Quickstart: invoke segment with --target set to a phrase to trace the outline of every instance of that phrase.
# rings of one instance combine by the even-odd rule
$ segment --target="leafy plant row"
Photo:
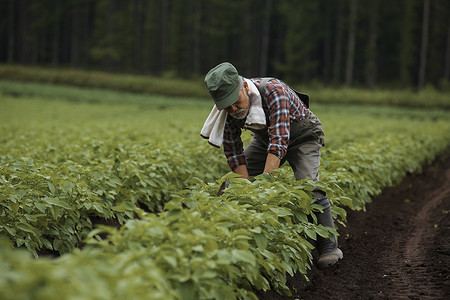
[[[197,146],[173,145],[157,148],[153,145],[130,145],[130,149],[124,146],[116,149],[110,156],[100,156],[97,161],[90,157],[90,163],[79,163],[69,160],[56,163],[47,163],[27,158],[2,157],[0,168],[0,233],[9,237],[18,247],[24,246],[37,256],[37,250],[46,249],[66,253],[79,246],[80,242],[93,227],[92,219],[115,220],[122,225],[126,218],[131,218],[143,208],[147,211],[160,212],[172,192],[179,190],[194,182],[196,177],[206,180],[213,180],[218,172],[217,168],[212,169],[210,164],[215,162],[213,155],[208,162],[197,155],[213,149]],[[186,151],[193,154],[186,156]]]
[[[9,122],[0,126],[2,133],[0,140],[0,195],[1,233],[6,235],[18,246],[25,246],[37,256],[37,250],[54,250],[65,253],[78,246],[80,242],[93,227],[93,223],[115,222],[120,224],[140,211],[139,206],[153,212],[160,211],[171,193],[189,185],[197,178],[207,182],[213,181],[228,170],[221,151],[212,148],[198,137],[198,128],[184,125],[195,123],[181,118],[185,115],[197,116],[194,111],[184,109],[176,120],[166,120],[176,113],[172,110],[153,112],[137,111],[131,106],[75,105],[70,103],[35,100],[30,101],[19,98],[9,101],[1,100],[12,113],[2,115],[2,121]],[[373,138],[380,138],[387,130],[406,131],[426,130],[437,123],[422,120],[418,125],[410,120],[388,117],[381,119],[378,113],[386,114],[386,110],[379,108],[374,112],[375,118],[351,108],[326,115],[324,119],[327,135],[327,149],[337,150],[352,141],[366,142]],[[351,131],[354,121],[365,125]],[[341,122],[344,116],[352,117],[350,122]],[[26,126],[19,122],[22,117],[26,122]],[[406,115],[415,115],[409,111]],[[157,120],[151,123],[148,119]],[[39,112],[40,107],[46,108]]]
[[[212,151],[217,151],[208,146],[199,138],[196,123],[188,121],[197,114],[192,109],[187,116],[178,113],[187,109],[153,110],[142,109],[131,105],[100,105],[8,97],[1,99],[0,124],[0,233],[7,235],[18,246],[28,247],[36,255],[36,250],[55,250],[63,254],[78,246],[80,241],[93,227],[93,223],[123,223],[124,218],[132,217],[143,208],[150,211],[157,211],[162,208],[170,193],[191,184],[198,177],[203,180],[213,180],[226,170],[226,163],[217,155],[208,160],[202,158]],[[192,142],[185,143],[185,137],[192,136],[193,131],[196,137]],[[176,119],[169,119],[173,114],[178,115]],[[193,125],[185,126],[185,122]]]
[[[335,216],[345,217],[345,211],[341,209],[347,207],[353,210],[365,210],[365,205],[371,202],[373,197],[381,193],[384,188],[397,185],[407,173],[420,172],[423,165],[431,163],[437,154],[447,151],[450,144],[450,125],[445,122],[422,123],[420,132],[412,129],[397,133],[386,133],[376,139],[361,144],[351,143],[345,147],[330,151],[322,151],[322,164],[320,168],[321,182],[326,185],[333,204],[332,209]]]
[[[306,275],[312,260],[313,242],[318,235],[327,236],[333,232],[315,223],[313,212],[319,209],[311,200],[310,193],[312,184],[326,190],[333,204],[333,213],[345,223],[345,208],[364,209],[366,203],[384,187],[397,183],[407,173],[415,170],[447,148],[450,140],[448,124],[443,122],[423,127],[421,131],[411,131],[398,134],[390,134],[362,143],[353,143],[335,151],[325,151],[322,162],[321,182],[295,181],[291,173],[284,167],[273,176],[261,175],[249,181],[231,178],[231,185],[221,197],[216,195],[220,182],[198,184],[172,195],[163,212],[158,215],[142,213],[140,219],[128,220],[121,228],[101,227],[91,233],[87,248],[54,260],[45,259],[33,260],[22,253],[3,246],[0,251],[3,271],[0,275],[0,288],[6,291],[4,299],[11,299],[21,293],[25,297],[32,294],[35,299],[51,299],[61,287],[71,291],[65,298],[70,299],[81,296],[90,299],[104,298],[167,299],[256,299],[254,290],[266,290],[270,288],[289,294],[286,284],[286,274],[300,273]],[[89,290],[94,284],[100,288]],[[101,234],[107,234],[106,238],[100,239]],[[82,276],[89,271],[89,277]]]

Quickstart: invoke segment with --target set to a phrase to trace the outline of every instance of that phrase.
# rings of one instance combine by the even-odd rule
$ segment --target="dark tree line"
[[[298,82],[316,82],[328,85],[354,85],[372,87],[383,85],[399,87],[422,87],[428,83],[437,86],[450,79],[450,1],[445,0],[201,0],[29,0],[0,0],[0,62],[21,64],[79,68],[155,75],[194,77],[200,76],[219,62],[231,61],[245,76],[272,75]]]

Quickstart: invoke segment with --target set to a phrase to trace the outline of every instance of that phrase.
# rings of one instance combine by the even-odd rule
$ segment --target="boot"
[[[316,243],[316,247],[319,253],[319,258],[317,264],[319,268],[324,268],[328,266],[334,265],[338,260],[343,258],[343,253],[340,249],[339,250],[336,235],[331,238],[324,238],[318,235]],[[331,213],[329,199],[325,196],[317,200],[315,203],[320,205],[324,208],[322,213],[318,213],[316,214],[318,221],[318,223],[324,226],[334,228],[334,222]]]

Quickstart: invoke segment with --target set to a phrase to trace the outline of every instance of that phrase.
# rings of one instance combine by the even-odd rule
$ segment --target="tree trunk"
[[[92,13],[92,1],[88,0],[90,1],[86,1],[85,6],[83,10],[82,19],[81,38],[82,52],[80,64],[84,67],[88,66],[89,64],[89,52],[91,45],[91,31],[92,27],[90,17]]]
[[[260,68],[260,62],[261,58],[258,47],[260,42],[256,37],[261,36],[261,29],[263,26],[264,20],[262,17],[261,26],[256,29],[252,27],[252,22],[253,14],[243,14],[239,28],[240,33],[238,38],[241,49],[233,48],[231,55],[226,52],[225,53],[221,53],[219,57],[223,57],[232,56],[236,57],[236,61],[238,64],[238,71],[242,74],[254,74],[259,72]],[[241,9],[244,11],[250,11],[251,5],[249,1],[241,1]],[[254,66],[254,65],[256,65],[256,71]],[[226,35],[221,32],[220,34]]]
[[[144,25],[143,40],[143,61],[142,66],[144,74],[151,74],[157,70],[158,66],[157,64],[159,57],[157,57],[159,53],[156,49],[155,44],[159,44],[160,40],[159,32],[155,30],[155,25],[156,16],[154,15],[159,15],[159,11],[155,8],[158,6],[154,3],[149,3],[145,1]]]
[[[409,86],[412,80],[411,75],[411,67],[413,63],[413,57],[414,45],[412,33],[412,29],[414,22],[415,17],[413,13],[413,2],[409,0],[404,0],[404,8],[403,23],[402,28],[400,33],[401,35],[399,57],[399,71],[400,81],[403,86]]]
[[[198,74],[200,73],[201,65],[200,66],[201,59],[200,55],[201,39],[201,32],[202,28],[201,24],[202,16],[202,5],[201,1],[193,1],[193,5],[192,3],[194,11],[193,13],[194,19],[194,24],[193,29],[194,33],[193,48],[193,66],[192,64],[194,74]]]
[[[270,22],[271,18],[272,0],[266,0],[266,3],[264,11],[264,17],[262,29],[263,30],[262,35],[261,59],[260,64],[260,75],[262,76],[266,76],[267,71],[268,59],[269,45],[270,37]]]
[[[331,79],[331,74],[332,68],[331,64],[332,60],[332,21],[331,23],[333,12],[333,6],[326,2],[325,13],[325,18],[323,18],[324,23],[323,24],[325,32],[324,40],[323,69],[323,79],[324,83],[328,84]]]
[[[449,22],[447,34],[447,39],[445,57],[445,64],[444,77],[446,81],[449,81],[450,79],[450,19]]]
[[[10,0],[9,3],[9,16],[8,37],[8,52],[7,59],[8,63],[13,63],[14,61],[15,38],[15,27],[16,29],[15,22],[15,0]]]
[[[346,86],[350,86],[352,85],[353,77],[354,55],[355,51],[355,44],[356,16],[356,12],[357,4],[356,0],[352,0],[351,3],[350,12],[349,35],[347,54],[346,67],[346,73],[345,82]]]
[[[430,4],[429,0],[424,0],[423,14],[422,33],[422,38],[420,56],[420,65],[418,83],[418,90],[421,90],[423,88],[425,81],[425,75],[427,59],[428,37],[429,16],[429,12]]]
[[[111,42],[112,38],[114,34],[114,29],[113,16],[115,11],[114,9],[114,5],[113,0],[108,0],[106,9],[105,24],[105,34],[108,40],[105,46],[104,44],[103,47],[115,47],[114,43]],[[107,71],[112,71],[113,65],[113,58],[110,53],[103,56],[103,69]]]
[[[141,72],[143,71],[144,64],[143,63],[143,33],[143,10],[144,12],[143,5],[144,7],[142,0],[134,0],[133,3],[134,27],[134,69]]]
[[[370,4],[371,4],[369,14],[370,21],[369,28],[369,40],[366,55],[366,84],[369,88],[373,89],[375,85],[377,69],[376,70],[377,49],[378,27],[378,12],[379,0],[372,0]]]
[[[337,30],[334,53],[333,81],[334,85],[336,86],[340,84],[341,64],[341,59],[343,39],[343,12],[344,4],[341,2],[344,0],[337,0],[338,9],[337,26]]]
[[[24,1],[22,1],[17,3],[17,8],[18,16],[17,14],[18,21],[17,23],[18,29],[16,34],[17,38],[17,54],[18,56],[17,61],[21,64],[31,64],[32,60],[32,55],[33,45],[32,41],[33,37],[30,29],[31,27],[30,23],[31,19],[31,15],[28,7]]]
[[[161,10],[162,17],[161,32],[160,65],[160,72],[162,73],[166,70],[167,58],[167,52],[169,51],[168,46],[168,25],[169,17],[168,19],[169,13],[169,0],[162,0],[162,12]]]
[[[39,44],[39,35],[38,28],[36,25],[37,21],[37,17],[34,12],[29,6],[28,9],[28,20],[27,33],[29,41],[28,49],[30,62],[33,65],[37,65],[38,59],[39,47],[38,42]]]
[[[80,52],[80,31],[81,27],[80,16],[80,8],[78,3],[75,3],[75,6],[71,14],[71,28],[70,51],[70,56],[71,66],[74,68],[78,68],[80,59],[79,60]]]
[[[55,22],[53,25],[53,31],[52,52],[52,66],[56,68],[59,64],[59,52],[61,28],[60,15],[61,17],[61,2],[57,1],[54,8],[55,12]]]

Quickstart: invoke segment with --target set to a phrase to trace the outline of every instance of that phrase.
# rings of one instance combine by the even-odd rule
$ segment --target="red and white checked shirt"
[[[281,160],[286,154],[290,136],[290,123],[295,120],[302,120],[308,115],[309,111],[305,104],[301,101],[297,94],[290,87],[280,80],[273,78],[266,83],[264,98],[262,96],[262,104],[268,123],[267,131],[269,136],[269,144],[266,152],[276,155]],[[226,121],[224,132],[223,146],[225,155],[229,165],[232,170],[241,165],[246,165],[246,159],[243,153],[243,144],[241,138],[241,133],[246,119],[237,120],[229,115]],[[251,79],[258,89],[262,78],[253,78]]]

